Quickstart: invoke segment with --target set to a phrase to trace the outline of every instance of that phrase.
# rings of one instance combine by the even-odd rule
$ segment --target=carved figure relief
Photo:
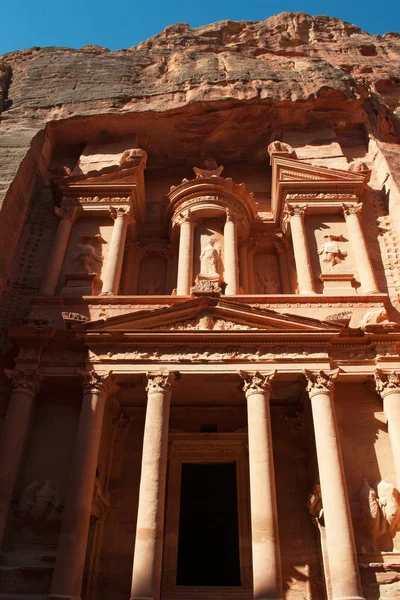
[[[61,515],[62,507],[60,506],[58,494],[51,486],[51,481],[47,480],[42,486],[36,481],[27,486],[22,492],[15,512],[19,520],[25,522],[53,522],[61,519]]]
[[[370,486],[366,478],[363,478],[363,482],[360,493],[360,505],[363,528],[368,537],[373,550],[377,550],[377,539],[388,533],[393,539],[396,533],[400,529],[400,494],[393,484],[383,481],[379,482],[377,486],[377,491]]]
[[[219,277],[221,273],[221,258],[220,249],[215,238],[210,238],[206,245],[203,249],[200,255],[200,275],[208,277]]]
[[[329,263],[331,266],[331,270],[347,256],[347,252],[340,248],[337,242],[341,242],[345,241],[342,235],[336,235],[330,234],[323,236],[323,240],[326,240],[322,247],[318,249],[317,253],[322,257],[322,262]]]
[[[271,252],[259,252],[255,254],[254,261],[256,280],[256,293],[263,294],[276,294],[280,293],[280,276],[277,257],[275,253],[270,251]]]
[[[78,237],[81,242],[82,243],[78,245],[77,252],[71,255],[71,262],[77,263],[78,269],[78,273],[92,273],[96,271],[96,263],[103,263],[103,258],[101,252],[97,250],[98,245],[107,243],[99,233],[95,235],[82,235]]]

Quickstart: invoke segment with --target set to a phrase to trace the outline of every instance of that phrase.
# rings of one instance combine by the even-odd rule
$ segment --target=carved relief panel
[[[255,294],[277,294],[281,293],[281,282],[279,268],[278,258],[273,249],[268,250],[255,252],[254,259],[255,287]]]
[[[354,259],[345,221],[340,215],[307,215],[307,231],[311,264],[315,279],[315,286],[317,293],[339,295],[354,294],[357,286],[357,277]]]
[[[102,282],[102,274],[107,258],[113,227],[113,221],[104,217],[82,217],[73,224],[59,280],[59,290],[65,296],[96,295],[101,294]]]
[[[138,285],[138,295],[161,295],[165,293],[167,266],[167,260],[161,255],[150,255],[143,258],[140,265]]]

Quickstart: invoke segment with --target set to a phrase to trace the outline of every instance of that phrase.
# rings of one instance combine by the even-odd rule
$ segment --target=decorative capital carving
[[[78,373],[84,377],[83,386],[83,393],[86,394],[100,393],[104,393],[108,396],[115,394],[118,391],[119,387],[115,382],[112,376],[112,372],[107,373],[103,374],[98,373],[92,370],[93,371],[81,371]]]
[[[395,393],[400,394],[400,377],[399,373],[393,370],[389,373],[385,374],[381,370],[377,369],[374,373],[375,380],[377,392],[384,398],[389,395]]]
[[[361,212],[363,205],[362,203],[352,204],[346,204],[342,203],[342,209],[345,217],[349,216],[350,215],[357,214]]]
[[[269,144],[267,151],[271,158],[276,154],[281,155],[285,155],[286,157],[297,158],[296,152],[294,150],[289,144],[279,141],[274,141]]]
[[[129,217],[130,220],[133,220],[133,217],[130,212],[130,207],[119,206],[117,207],[109,206],[109,210],[111,217],[115,220],[118,218],[124,218]]]
[[[76,219],[78,215],[79,211],[77,207],[69,206],[63,206],[61,207],[56,207],[54,208],[54,212],[57,217],[61,219],[69,220],[73,223]]]
[[[30,394],[33,396],[38,393],[40,383],[40,379],[38,371],[32,372],[28,372],[21,370],[16,370],[4,369],[5,374],[7,378],[11,379],[13,393],[16,392],[22,392]]]
[[[276,370],[265,374],[258,372],[251,374],[241,371],[238,373],[244,382],[243,386],[243,390],[247,399],[254,394],[267,393],[269,394],[272,388],[271,384],[274,377],[276,373]]]
[[[172,372],[158,372],[154,373],[146,373],[147,381],[146,391],[149,395],[155,393],[161,393],[172,392],[173,385],[175,380],[175,374]]]
[[[307,391],[311,399],[314,395],[322,394],[326,394],[330,395],[333,390],[334,382],[338,375],[339,371],[337,368],[337,370],[329,373],[322,371],[322,370],[316,373],[314,373],[308,370],[304,370],[303,372],[307,380]]]
[[[175,217],[175,221],[180,227],[184,224],[189,223],[193,224],[195,222],[195,218],[191,210],[189,209],[179,214]]]
[[[308,207],[308,205],[306,204],[302,204],[300,205],[287,205],[286,207],[286,211],[290,218],[291,217],[297,217],[295,216],[303,217],[305,214]]]
[[[228,207],[225,212],[226,212],[226,222],[230,222],[237,223],[239,220],[239,216],[230,209]]]

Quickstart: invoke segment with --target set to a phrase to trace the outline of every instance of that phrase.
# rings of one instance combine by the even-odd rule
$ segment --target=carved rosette
[[[271,383],[276,373],[276,369],[274,371],[264,374],[257,372],[253,374],[246,373],[242,371],[239,373],[244,382],[243,389],[247,400],[252,394],[270,394],[272,387]]]
[[[83,384],[83,394],[99,394],[103,393],[109,396],[113,395],[118,391],[119,387],[115,382],[112,376],[111,372],[105,374],[101,374],[96,372],[92,370],[87,372],[80,372],[84,379]]]
[[[348,217],[349,215],[358,214],[361,212],[363,205],[362,203],[352,204],[346,204],[342,203],[342,209],[345,217]]]
[[[146,373],[147,381],[146,391],[148,395],[158,393],[164,394],[168,392],[171,393],[173,388],[173,385],[175,380],[175,376],[173,372],[159,372],[155,373]]]
[[[400,377],[399,373],[394,370],[387,374],[377,369],[374,373],[375,382],[376,384],[376,389],[383,399],[387,396],[391,394],[400,394]]]
[[[5,373],[7,377],[11,380],[12,388],[12,393],[23,393],[28,394],[35,397],[38,392],[40,383],[40,379],[39,375],[37,371],[33,372],[28,372],[21,370],[14,370],[4,369]]]
[[[320,394],[329,395],[333,392],[334,382],[338,375],[339,370],[334,371],[329,373],[322,371],[315,373],[305,370],[303,372],[307,380],[307,387],[306,389],[311,399],[315,396]]]

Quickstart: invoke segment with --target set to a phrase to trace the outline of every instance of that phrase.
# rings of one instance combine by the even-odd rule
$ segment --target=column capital
[[[262,374],[258,371],[252,374],[242,371],[239,372],[240,377],[244,380],[243,389],[247,400],[253,394],[267,393],[271,391],[272,387],[271,383],[276,373],[276,370],[268,373]]]
[[[103,374],[98,373],[93,370],[89,371],[77,371],[84,378],[83,385],[83,394],[100,393],[104,393],[108,396],[115,394],[118,391],[119,387],[115,382],[112,375],[111,371],[107,373]]]
[[[172,372],[158,372],[152,373],[148,372],[150,373],[146,373],[147,382],[146,391],[148,395],[155,393],[160,393],[171,392],[175,381],[175,374]]]
[[[303,373],[307,380],[307,387],[306,389],[309,394],[310,398],[316,395],[322,394],[331,395],[334,386],[334,382],[338,375],[339,371],[338,369],[332,372],[327,372],[321,371],[314,373],[308,370],[304,370]]]
[[[308,206],[308,204],[300,204],[296,205],[286,204],[285,209],[285,213],[286,211],[289,216],[289,217],[293,217],[297,216],[302,217],[304,216],[307,210]]]
[[[361,211],[363,207],[363,203],[351,204],[346,204],[342,203],[342,209],[345,217],[346,217],[353,214],[359,214]]]
[[[397,371],[393,370],[389,373],[385,373],[378,369],[375,369],[374,376],[376,385],[376,389],[383,399],[387,396],[391,394],[400,394],[400,375]]]
[[[192,224],[194,224],[197,219],[196,218],[194,214],[191,210],[192,209],[187,209],[178,214],[174,217],[174,222],[180,226],[187,223]]]
[[[128,206],[119,206],[115,207],[111,206],[109,208],[109,212],[112,218],[116,220],[119,216],[120,218],[129,217],[129,219],[133,221],[134,219],[133,215],[131,214],[130,207]]]
[[[230,208],[226,208],[225,212],[226,214],[226,222],[232,222],[236,224],[240,219],[238,215],[231,209]]]
[[[13,392],[20,392],[27,393],[31,395],[36,395],[39,389],[40,379],[38,371],[30,372],[29,371],[4,369],[7,378],[11,379],[11,383]]]
[[[54,207],[54,212],[57,217],[61,219],[70,220],[72,224],[76,219],[77,218],[79,213],[82,212],[78,207],[68,206],[63,206],[59,207]]]

